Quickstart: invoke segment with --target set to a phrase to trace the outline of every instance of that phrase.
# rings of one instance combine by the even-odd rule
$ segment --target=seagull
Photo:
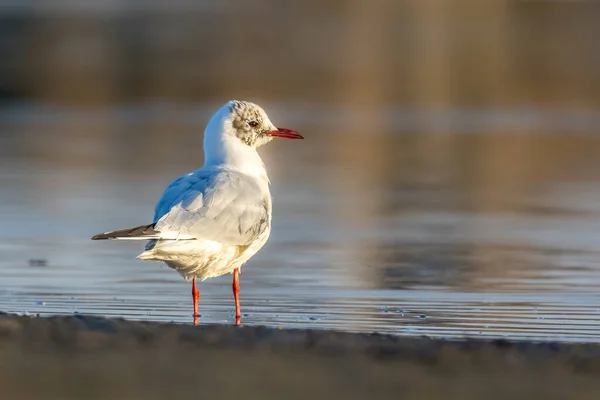
[[[240,287],[239,274],[241,267],[264,246],[270,234],[271,226],[272,200],[269,189],[270,182],[264,164],[256,149],[276,138],[304,139],[299,133],[290,129],[275,127],[261,107],[251,102],[232,100],[223,105],[211,118],[204,132],[204,165],[199,169],[175,179],[166,189],[156,205],[153,222],[149,224],[107,232],[93,236],[92,240],[114,239],[123,240],[148,240],[144,251],[139,255],[138,259],[165,263],[192,284],[192,293],[194,312],[194,326],[198,323],[198,305],[200,294],[196,282],[198,278],[203,280],[233,273],[232,286],[235,304],[236,325],[240,324],[241,318],[239,298]]]

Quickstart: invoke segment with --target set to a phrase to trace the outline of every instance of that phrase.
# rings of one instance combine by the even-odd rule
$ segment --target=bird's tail
[[[117,239],[120,240],[137,240],[160,239],[160,232],[155,230],[154,229],[155,225],[153,222],[152,224],[139,226],[132,228],[123,229],[99,234],[95,235],[90,239],[94,240]]]

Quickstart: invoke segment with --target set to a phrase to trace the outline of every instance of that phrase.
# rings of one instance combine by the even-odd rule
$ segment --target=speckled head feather
[[[256,148],[261,146],[271,141],[273,137],[265,133],[277,129],[271,122],[263,109],[259,106],[250,102],[233,100],[228,103],[231,116],[231,122],[234,134],[244,143],[249,146]]]

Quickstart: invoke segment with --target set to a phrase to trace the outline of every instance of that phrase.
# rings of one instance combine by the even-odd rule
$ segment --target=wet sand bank
[[[3,399],[62,399],[66,398],[107,399],[226,398],[263,399],[267,398],[308,399],[342,398],[346,399],[387,398],[418,399],[564,399],[597,399],[600,395],[600,344],[568,344],[470,340],[454,341],[309,330],[281,330],[262,327],[237,327],[224,325],[193,326],[139,322],[84,316],[37,318],[0,314],[0,386]]]

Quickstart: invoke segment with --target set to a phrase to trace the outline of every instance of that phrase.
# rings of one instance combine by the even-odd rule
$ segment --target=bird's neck
[[[223,167],[236,170],[249,175],[263,177],[268,180],[264,163],[258,154],[256,149],[245,144],[234,136],[228,135],[219,135],[218,137],[212,136],[205,136],[204,146],[205,158],[204,167]]]

